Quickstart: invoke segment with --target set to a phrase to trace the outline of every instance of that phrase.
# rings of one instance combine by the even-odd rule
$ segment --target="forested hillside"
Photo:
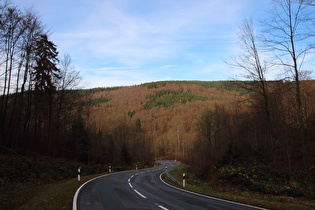
[[[118,164],[131,161],[141,161],[147,164],[156,158],[162,157],[176,159],[185,159],[189,154],[188,149],[192,147],[193,140],[193,136],[196,130],[196,120],[201,111],[214,108],[217,106],[225,106],[229,107],[236,101],[242,98],[240,92],[224,90],[232,88],[228,82],[219,82],[214,83],[206,82],[157,82],[136,86],[124,87],[114,90],[90,90],[88,101],[99,101],[99,103],[93,103],[88,112],[87,117],[87,129],[94,135],[90,143],[99,151],[90,151],[93,155],[92,159],[97,159],[106,157],[110,157],[109,161]],[[119,157],[122,149],[127,149],[129,156]],[[221,85],[218,83],[222,83],[222,87],[218,89],[214,85]],[[100,157],[93,157],[96,155]]]
[[[210,180],[216,176],[224,178],[240,180],[244,184],[261,191],[297,194],[302,194],[307,191],[312,193],[314,173],[313,165],[314,159],[315,116],[314,108],[315,90],[314,81],[302,81],[301,86],[302,91],[305,122],[303,133],[305,142],[301,141],[294,98],[292,94],[293,82],[283,81],[270,81],[265,84],[268,90],[270,118],[267,118],[264,97],[251,89],[256,86],[255,82],[232,82],[166,81],[113,89],[92,89],[85,92],[88,101],[98,102],[91,105],[86,113],[85,120],[89,138],[88,160],[94,162],[101,162],[118,165],[128,164],[134,162],[141,164],[149,164],[155,159],[160,158],[175,159],[187,162],[191,168],[200,178]]]

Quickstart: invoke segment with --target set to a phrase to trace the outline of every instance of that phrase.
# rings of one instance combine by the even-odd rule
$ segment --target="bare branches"
[[[273,52],[275,57],[278,61],[278,65],[293,68],[296,75],[302,68],[305,55],[314,49],[314,40],[311,38],[314,37],[314,22],[314,12],[309,6],[311,1],[303,0],[274,0],[274,8],[270,12],[271,18],[263,22],[264,28],[264,42],[269,50]]]
[[[300,137],[299,141],[303,144],[303,153],[304,165],[306,168],[306,152],[305,131],[306,113],[304,113],[305,108],[301,92],[300,76],[303,75],[303,65],[306,55],[310,53],[314,48],[314,9],[311,8],[313,1],[305,0],[274,0],[275,7],[271,13],[271,18],[264,22],[265,28],[264,44],[265,42],[268,49],[272,51],[278,61],[278,65],[284,68],[286,72],[290,75],[293,80],[295,99],[296,104],[295,107],[298,120],[296,123],[299,128]]]
[[[61,66],[60,67],[60,72],[61,80],[59,80],[58,88],[59,90],[70,89],[76,88],[79,83],[81,79],[81,78],[79,75],[79,71],[76,71],[73,65],[72,64],[71,56],[69,54],[65,54],[63,59],[60,62]]]
[[[301,3],[309,6],[315,6],[315,4],[314,0],[299,0]]]
[[[265,60],[261,60],[262,58],[261,53],[257,44],[257,37],[254,30],[253,20],[245,20],[240,28],[240,33],[239,37],[240,45],[240,52],[237,57],[233,57],[226,63],[230,66],[236,68],[241,69],[243,73],[241,76],[247,80],[258,81],[265,81],[266,79],[267,68],[269,68],[269,63]]]
[[[266,60],[262,60],[261,52],[258,47],[253,22],[252,20],[245,20],[240,28],[240,54],[235,58],[231,58],[230,66],[238,68],[243,71],[243,77],[250,81],[242,83],[242,88],[246,90],[250,93],[253,103],[258,101],[264,105],[260,108],[265,111],[265,120],[264,120],[269,139],[270,139],[270,144],[273,151],[275,147],[274,138],[274,133],[273,128],[271,122],[271,111],[269,95],[269,90],[268,83],[266,80],[266,74],[270,67],[271,67]]]

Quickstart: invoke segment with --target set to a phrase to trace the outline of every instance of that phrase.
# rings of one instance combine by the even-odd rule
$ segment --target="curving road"
[[[94,179],[82,185],[77,191],[73,200],[73,209],[87,210],[100,209],[98,210],[107,209],[161,209],[165,210],[170,209],[191,209],[195,210],[202,209],[261,209],[261,208],[210,197],[175,188],[163,182],[160,177],[166,170],[170,170],[179,165],[171,162],[162,161],[163,165],[158,167],[147,169],[120,172],[105,175]]]

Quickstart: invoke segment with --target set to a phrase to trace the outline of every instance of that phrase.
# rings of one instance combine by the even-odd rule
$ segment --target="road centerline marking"
[[[164,210],[168,210],[168,209],[162,206],[163,205],[158,205],[158,207]]]
[[[133,187],[129,181],[129,185],[132,189]]]
[[[134,189],[135,192],[139,195],[144,198],[145,198],[147,197],[141,194],[141,193]]]

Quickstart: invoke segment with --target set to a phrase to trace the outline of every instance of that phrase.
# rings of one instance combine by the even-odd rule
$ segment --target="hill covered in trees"
[[[224,178],[239,180],[243,184],[262,191],[301,195],[307,191],[312,193],[314,173],[312,166],[314,158],[314,137],[315,133],[314,114],[314,81],[305,81],[301,82],[305,112],[304,145],[301,141],[292,87],[295,82],[281,81],[271,81],[267,82],[270,112],[271,119],[266,117],[266,105],[259,94],[252,90],[255,86],[255,82],[229,81],[208,82],[194,81],[162,81],[133,86],[110,89],[83,90],[86,100],[100,101],[88,107],[84,118],[88,137],[88,160],[94,162],[102,162],[106,164],[123,165],[135,162],[142,165],[151,164],[154,159],[163,158],[180,160],[188,163],[191,168],[201,179],[210,180],[218,175]],[[308,185],[298,184],[296,180],[302,181]],[[272,134],[267,130],[272,129]],[[257,175],[254,171],[260,171]]]
[[[270,118],[267,117],[264,97],[252,89],[258,88],[256,82],[228,81],[209,82],[205,81],[162,81],[127,87],[99,88],[84,90],[70,90],[63,93],[68,99],[68,104],[62,110],[61,115],[52,115],[50,124],[40,124],[41,128],[46,129],[50,128],[51,134],[50,138],[42,138],[49,134],[34,130],[34,121],[30,119],[29,134],[22,137],[24,126],[20,127],[20,136],[13,143],[11,138],[5,138],[1,145],[23,154],[36,153],[55,158],[62,158],[84,162],[90,165],[101,164],[106,168],[110,165],[117,168],[124,167],[132,164],[145,165],[152,165],[155,159],[175,159],[187,163],[187,171],[192,172],[201,180],[211,180],[215,178],[226,179],[253,189],[269,193],[314,196],[314,171],[313,167],[314,157],[315,120],[314,103],[315,83],[311,80],[303,80],[301,84],[301,92],[304,110],[303,114],[305,122],[303,133],[305,142],[301,141],[296,105],[292,88],[296,83],[287,81],[266,81],[266,86],[268,91]],[[54,92],[53,101],[58,102],[62,90]],[[15,95],[10,95],[8,104],[14,102]],[[38,117],[44,120],[42,112]],[[7,137],[14,133],[5,133]],[[25,117],[22,112],[21,119]],[[37,139],[33,138],[36,133]]]
[[[195,129],[195,121],[200,112],[206,109],[210,109],[219,105],[230,104],[237,99],[242,97],[240,93],[236,91],[232,91],[229,82],[205,82],[170,81],[166,82],[157,82],[145,84],[137,86],[123,87],[113,90],[100,89],[94,90],[86,90],[90,100],[96,101],[105,98],[110,99],[106,102],[101,102],[90,107],[88,112],[87,121],[87,129],[98,135],[92,138],[96,141],[106,143],[117,148],[114,157],[118,159],[122,146],[127,146],[130,159],[134,159],[149,162],[155,158],[164,157],[182,159],[187,155],[187,149],[191,147],[191,139]],[[145,158],[141,157],[142,150],[146,154]],[[91,152],[102,156],[101,152]],[[114,144],[109,142],[114,138]],[[99,149],[103,147],[96,146]],[[114,162],[119,160],[111,160]],[[103,148],[108,148],[108,145]]]

